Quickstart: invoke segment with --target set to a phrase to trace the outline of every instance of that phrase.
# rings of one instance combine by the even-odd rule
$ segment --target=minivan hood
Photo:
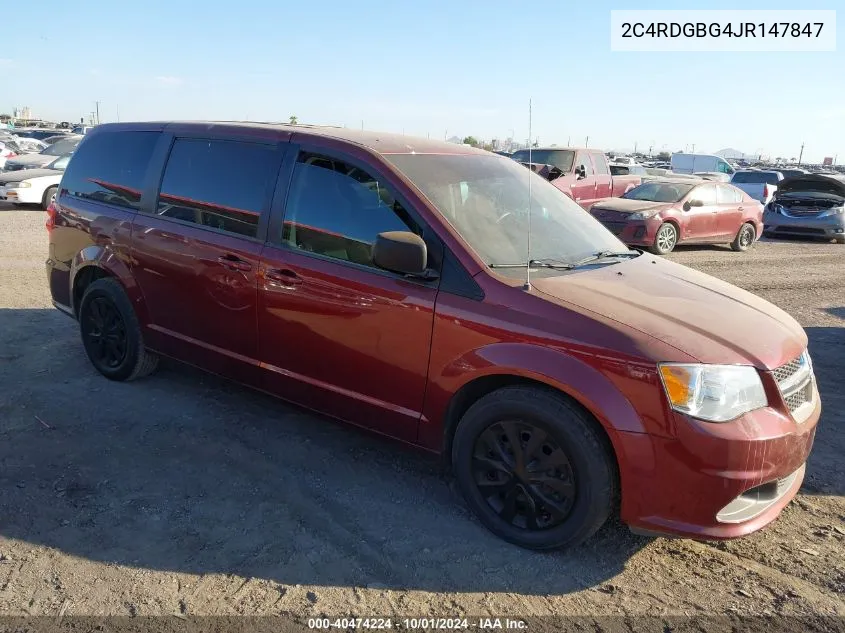
[[[778,183],[778,193],[797,192],[805,193],[809,192],[828,193],[845,197],[845,179],[817,174],[808,174],[785,179]]]
[[[635,259],[576,271],[553,277],[534,277],[531,285],[551,300],[597,313],[653,337],[704,363],[735,364],[751,364],[761,369],[773,369],[797,357],[807,347],[807,338],[803,329],[791,316],[767,301],[742,289],[690,268],[659,258],[644,254]]]

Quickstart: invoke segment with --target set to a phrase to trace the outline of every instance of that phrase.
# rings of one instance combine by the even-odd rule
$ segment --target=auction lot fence
[[[637,616],[553,616],[520,618],[512,616],[445,617],[425,616],[385,616],[379,617],[337,616],[183,616],[114,616],[110,617],[66,616],[0,617],[0,633],[292,633],[320,630],[345,631],[370,630],[391,631],[444,631],[448,630],[553,632],[572,631],[595,633],[725,633],[836,632],[845,631],[845,617],[811,616],[806,617],[717,615],[709,616],[665,616],[659,617]]]

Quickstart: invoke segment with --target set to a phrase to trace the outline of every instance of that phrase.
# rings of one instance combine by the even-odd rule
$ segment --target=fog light
[[[643,237],[646,228],[641,226],[636,228],[634,235],[635,238],[639,238]]]

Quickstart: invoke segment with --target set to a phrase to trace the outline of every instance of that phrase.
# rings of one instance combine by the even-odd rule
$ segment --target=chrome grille
[[[805,351],[801,356],[773,370],[772,373],[776,380],[788,410],[794,414],[805,405],[812,403],[814,395],[814,386],[812,370],[808,353]],[[799,420],[796,416],[796,421],[801,422],[809,415],[808,411],[806,415],[802,414]],[[811,406],[806,408],[811,411]]]
[[[802,405],[812,400],[812,384],[808,381],[803,387],[784,398],[790,412],[794,412]]]
[[[801,369],[802,365],[802,357],[799,357],[773,370],[774,377],[779,384],[786,381]]]

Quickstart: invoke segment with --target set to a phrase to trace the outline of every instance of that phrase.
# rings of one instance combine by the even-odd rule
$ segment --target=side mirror
[[[703,201],[699,199],[693,199],[685,202],[683,206],[684,211],[688,211],[694,207],[700,207],[704,206]]]
[[[427,267],[427,248],[423,239],[414,233],[406,231],[391,231],[378,234],[372,252],[373,262],[379,267],[394,272],[411,275],[425,275]]]
[[[577,167],[575,172],[576,178],[577,179],[582,179],[586,177],[586,169],[584,165],[580,165],[582,166]]]

